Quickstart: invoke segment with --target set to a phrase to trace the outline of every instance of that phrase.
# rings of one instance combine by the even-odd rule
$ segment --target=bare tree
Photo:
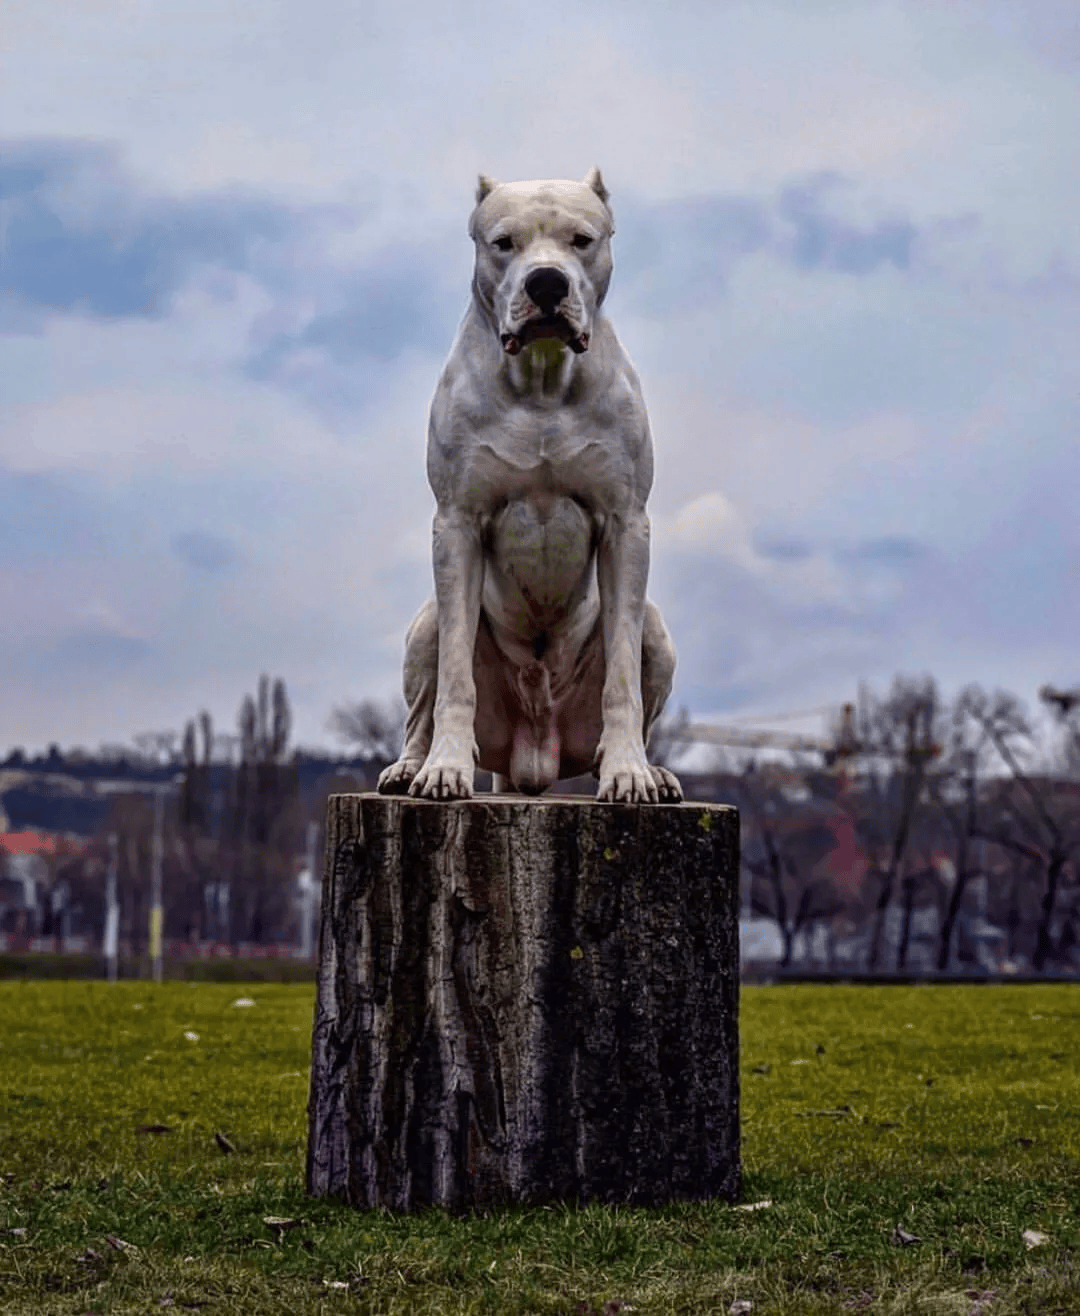
[[[232,773],[227,808],[226,838],[231,854],[232,884],[230,908],[234,936],[260,942],[284,921],[288,911],[288,890],[294,854],[298,851],[300,830],[298,774],[295,762],[288,761],[287,750],[291,718],[285,686],[280,679],[272,684],[265,674],[259,678],[256,696],[246,695],[237,714],[241,760]]]
[[[132,792],[114,795],[111,800],[108,817],[96,841],[103,853],[109,833],[117,835],[119,864],[117,897],[120,905],[120,938],[133,956],[139,956],[146,945],[149,904],[149,877],[150,873],[153,819],[153,800],[144,794]]]
[[[196,935],[213,936],[219,932],[208,910],[212,903],[207,897],[207,888],[212,885],[216,889],[222,858],[215,820],[212,759],[214,736],[211,715],[203,709],[196,720],[189,721],[185,728],[182,746],[184,777],[179,800],[179,826],[175,849],[181,872],[183,934],[189,938]]]
[[[116,742],[107,742],[100,745],[97,752],[97,757],[99,761],[112,764],[119,764],[125,762],[133,757],[132,746],[124,743]]]
[[[264,674],[259,677],[256,697],[245,696],[239,718],[243,761],[268,763],[281,761],[285,753],[291,726],[291,714],[284,682],[279,678],[271,684],[268,676]]]
[[[945,899],[939,933],[937,967],[940,972],[948,971],[953,953],[955,928],[968,884],[980,871],[974,857],[974,842],[979,834],[979,803],[980,779],[985,770],[989,742],[985,729],[970,713],[967,700],[962,696],[953,701],[948,711],[942,755],[927,777],[928,793],[944,824],[952,857],[953,877]]]
[[[1080,778],[1080,688],[1060,690],[1045,684],[1038,691],[1040,700],[1050,709],[1056,725],[1060,730],[1062,742],[1060,749],[1060,757],[1065,770],[1071,777]]]
[[[857,716],[857,739],[866,757],[868,794],[859,827],[870,854],[879,884],[867,954],[867,969],[872,972],[879,968],[886,915],[907,857],[918,809],[923,796],[928,764],[941,752],[938,740],[941,706],[935,682],[929,677],[920,678],[896,677],[887,696],[879,700],[867,687],[861,688]],[[909,942],[914,893],[912,888],[906,901],[901,947]]]
[[[255,700],[249,695],[245,695],[238,716],[238,731],[240,742],[240,755],[242,764],[254,763],[258,758],[258,721]]]
[[[203,763],[209,765],[212,759],[214,744],[214,736],[212,718],[208,711],[202,710],[199,715],[199,725],[202,737],[203,751]]]
[[[742,863],[751,878],[750,899],[752,912],[775,921],[783,942],[781,968],[790,966],[797,935],[818,920],[833,918],[843,907],[829,878],[815,875],[814,869],[835,844],[834,833],[814,814],[801,811],[799,805],[786,797],[776,771],[750,768],[739,781],[739,798],[744,817]]]
[[[209,832],[211,825],[212,805],[211,782],[211,753],[213,737],[210,715],[204,711],[199,716],[202,733],[202,757],[199,756],[195,720],[186,723],[181,749],[184,773],[180,796],[180,822],[186,828],[202,833]]]
[[[1056,953],[1052,931],[1059,893],[1071,857],[1080,849],[1080,804],[1075,781],[1068,776],[1068,760],[1044,752],[1041,756],[1035,728],[1016,696],[1001,691],[989,696],[976,686],[969,686],[961,696],[968,715],[981,727],[1009,774],[996,791],[987,817],[979,825],[978,834],[1006,849],[1038,864],[1043,874],[1043,891],[1031,967],[1040,972]]]
[[[211,755],[230,764],[235,762],[242,747],[242,739],[240,735],[229,732],[222,732],[214,731],[213,736]]]
[[[355,748],[360,757],[391,763],[396,759],[403,743],[406,711],[401,699],[378,700],[365,699],[352,703],[335,706],[328,721],[328,728],[342,741]]]
[[[171,763],[176,759],[177,745],[180,738],[176,731],[147,731],[138,733],[133,736],[133,744],[140,755],[145,759],[157,765]]]
[[[292,718],[284,681],[279,678],[273,684],[271,700],[272,704],[272,722],[269,741],[270,755],[274,761],[279,762],[284,758],[291,729]]]

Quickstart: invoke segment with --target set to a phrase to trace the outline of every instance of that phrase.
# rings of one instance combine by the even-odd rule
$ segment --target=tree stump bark
[[[366,794],[330,797],[309,1112],[307,1187],[312,1195],[338,1194],[355,1206],[409,1211],[435,1205],[461,1210],[551,1201],[661,1203],[675,1199],[736,1198],[740,1185],[738,1053],[738,813],[722,805],[611,805],[575,797],[482,797],[450,803]]]

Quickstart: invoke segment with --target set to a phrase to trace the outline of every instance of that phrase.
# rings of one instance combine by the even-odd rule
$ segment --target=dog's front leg
[[[599,547],[597,563],[606,669],[602,697],[602,732],[596,755],[599,779],[598,800],[633,801],[658,801],[658,790],[649,769],[643,739],[643,710],[641,686],[642,635],[649,561],[649,523],[643,507],[607,516]]]
[[[475,733],[476,693],[473,666],[483,575],[482,547],[477,522],[458,511],[439,507],[433,527],[433,558],[438,626],[438,671],[432,743],[425,763],[411,783],[410,795],[441,799],[471,797],[477,752]]]

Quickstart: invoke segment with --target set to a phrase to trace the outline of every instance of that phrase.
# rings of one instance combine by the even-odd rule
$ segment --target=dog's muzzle
[[[523,284],[525,294],[540,314],[535,318],[527,319],[517,330],[501,333],[500,339],[505,351],[510,355],[517,355],[525,345],[543,339],[554,339],[567,345],[577,354],[585,353],[589,344],[589,335],[572,324],[558,309],[570,293],[570,282],[563,270],[551,265],[543,265],[530,271]]]
[[[515,332],[505,332],[500,335],[501,344],[508,355],[514,356],[531,343],[544,339],[555,339],[570,347],[573,352],[579,355],[588,350],[589,334],[576,329],[562,316],[543,316],[526,322]]]

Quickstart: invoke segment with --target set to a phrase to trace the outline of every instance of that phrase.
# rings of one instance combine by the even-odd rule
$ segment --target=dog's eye
[[[509,235],[504,235],[494,239],[492,245],[496,247],[499,251],[507,252],[513,249],[513,240]]]
[[[582,250],[588,247],[593,243],[593,239],[590,235],[579,233],[572,240],[572,246],[577,249]]]

